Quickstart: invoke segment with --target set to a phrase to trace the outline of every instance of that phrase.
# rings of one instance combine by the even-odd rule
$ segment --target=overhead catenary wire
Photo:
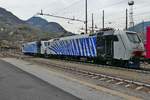
[[[79,0],[74,2],[68,6],[63,8],[59,10],[54,12],[54,14],[58,14],[63,12],[64,10],[68,9],[73,6],[79,3],[81,0]],[[61,10],[62,12],[59,11]]]
[[[68,12],[64,10],[69,10],[73,8],[72,6],[75,6],[75,4],[79,4],[80,2],[84,2],[80,0],[78,1],[77,1],[73,3],[67,7],[61,9],[61,13],[60,11],[56,12],[58,11],[54,12],[54,14],[59,14],[64,15],[64,13],[67,17],[69,13],[70,15],[69,11],[68,13],[65,12]],[[100,9],[98,10],[103,9],[109,7],[115,6],[124,2],[126,1],[122,0],[121,1],[108,5],[105,6],[97,9]],[[76,13],[78,13],[82,14],[84,12],[81,12],[81,10]],[[76,12],[71,11],[72,14]],[[88,12],[90,11],[89,9]],[[74,16],[73,14],[72,16]]]
[[[109,13],[111,12],[108,12],[107,14],[107,10],[106,13],[106,19],[105,17],[106,23],[110,22],[114,23],[112,22],[115,20],[115,21],[114,24],[115,22],[117,24],[117,22],[118,22],[119,25],[120,24],[125,21],[125,14],[124,15],[120,14],[123,13],[123,9],[122,11],[118,12],[118,14],[112,14],[115,16],[113,16],[110,14],[108,18],[108,14]],[[66,7],[61,9],[62,10],[58,12],[58,15],[60,12],[60,16],[62,14],[65,16],[63,17],[71,15],[74,16],[74,12],[70,9],[74,9],[76,5],[76,4],[78,5],[82,3],[84,1],[79,0],[72,3],[72,4]],[[120,6],[121,5],[128,7],[127,2],[128,1],[122,0],[115,2],[111,4],[105,5],[103,7],[99,7],[97,11],[98,11],[98,13],[102,12],[100,11],[104,9],[113,7],[113,8],[115,7],[116,8]],[[147,18],[149,14],[147,13],[149,12],[142,12],[140,13],[134,14],[135,21],[141,22],[141,20],[145,19],[149,19]],[[141,9],[139,10],[146,8],[146,7],[147,6],[143,6],[143,4],[145,5],[145,3],[142,3],[142,5],[140,5],[139,5],[134,8],[138,13],[139,9]],[[76,19],[77,18],[81,18],[81,16],[79,15],[77,15],[77,13],[83,14],[81,13],[83,13],[82,10],[78,11],[80,12],[76,12]],[[138,2],[142,2],[142,0],[135,0]],[[67,11],[68,10],[72,13],[67,13]],[[94,20],[99,20],[99,21],[101,20],[97,18],[97,19]],[[136,8],[136,7],[140,7],[139,6],[142,8]],[[125,13],[125,8],[124,7],[124,11]],[[57,11],[55,12],[57,15]],[[93,20],[89,20],[87,21],[91,21]],[[65,14],[62,13],[65,12]],[[116,20],[119,20],[119,21],[117,21]],[[72,7],[73,5],[74,7]],[[80,8],[82,9],[84,8]],[[89,9],[88,11],[90,11]],[[93,13],[95,13],[94,11]],[[121,22],[120,20],[122,20]]]
[[[103,9],[104,9],[114,6],[121,4],[125,2],[128,2],[126,1],[123,0],[119,1],[115,3],[108,5],[107,5],[103,7],[100,8]],[[67,7],[63,8],[61,11],[68,9],[69,9],[74,5],[79,3],[81,1],[79,0],[73,3]],[[59,12],[60,12],[60,11],[59,10]],[[106,19],[107,19],[107,18],[106,17]]]
[[[64,19],[75,21],[81,22],[85,23],[85,21],[77,19],[74,18],[76,17],[71,18],[63,17],[64,16],[59,16],[51,14],[44,14],[42,10],[41,11],[40,13],[37,13],[37,15],[41,15],[54,17]]]

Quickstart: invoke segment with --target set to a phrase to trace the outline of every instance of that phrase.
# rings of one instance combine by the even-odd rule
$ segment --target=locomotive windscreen
[[[136,33],[131,33],[127,32],[127,35],[130,41],[134,43],[140,43],[141,41],[139,37]]]

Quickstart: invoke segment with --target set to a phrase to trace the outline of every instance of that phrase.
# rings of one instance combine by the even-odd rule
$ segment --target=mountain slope
[[[56,37],[60,37],[65,36],[72,35],[72,34],[66,31],[63,27],[58,24],[54,22],[49,22],[41,18],[34,18],[34,17],[28,20],[29,21],[24,21],[15,16],[14,14],[8,11],[3,8],[0,8],[0,41],[2,40],[6,40],[11,42],[14,41],[28,41],[39,40],[44,38],[48,39]]]
[[[1,22],[8,24],[12,24],[10,25],[14,24],[12,25],[17,24],[21,24],[25,22],[21,20],[10,12],[6,10],[5,9],[0,7],[0,22],[3,23]]]
[[[39,17],[33,17],[29,19],[25,22],[29,24],[40,28],[49,23],[48,22],[48,21]]]
[[[41,30],[45,32],[58,33],[68,33],[61,25],[55,22],[49,22],[46,20],[39,17],[33,17],[28,20],[26,22],[31,25],[41,29]]]

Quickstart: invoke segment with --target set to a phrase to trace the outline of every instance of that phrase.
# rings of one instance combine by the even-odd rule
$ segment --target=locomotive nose
[[[146,53],[145,54],[145,50],[143,46],[141,45],[143,44],[138,44],[138,46],[137,44],[135,48],[133,48],[133,53],[132,51],[133,56],[138,57],[144,57]]]
[[[143,51],[134,51],[132,52],[133,56],[138,57],[144,57],[145,56],[145,52]]]

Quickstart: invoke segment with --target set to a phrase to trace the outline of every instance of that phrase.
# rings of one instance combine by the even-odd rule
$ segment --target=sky
[[[11,12],[18,17],[23,20],[26,20],[34,16],[37,16],[36,13],[43,9],[43,12],[46,13],[61,16],[72,18],[75,17],[76,19],[85,20],[85,0],[0,0],[0,7],[4,8]],[[123,29],[125,26],[125,9],[128,8],[129,10],[128,1],[130,0],[88,0],[88,27],[91,27],[91,15],[93,12],[94,16],[94,21],[95,25],[99,27],[99,28],[102,27],[102,12],[104,9],[105,13],[105,26],[108,27],[112,27],[118,29]],[[134,10],[134,19],[135,23],[138,23],[144,21],[150,20],[150,8],[149,3],[150,5],[150,0],[133,0],[135,1]],[[50,22],[57,22],[62,25],[65,29],[74,33],[79,33],[81,32],[81,28],[84,28],[84,23],[55,18],[46,16],[40,16],[43,18],[49,21]]]

